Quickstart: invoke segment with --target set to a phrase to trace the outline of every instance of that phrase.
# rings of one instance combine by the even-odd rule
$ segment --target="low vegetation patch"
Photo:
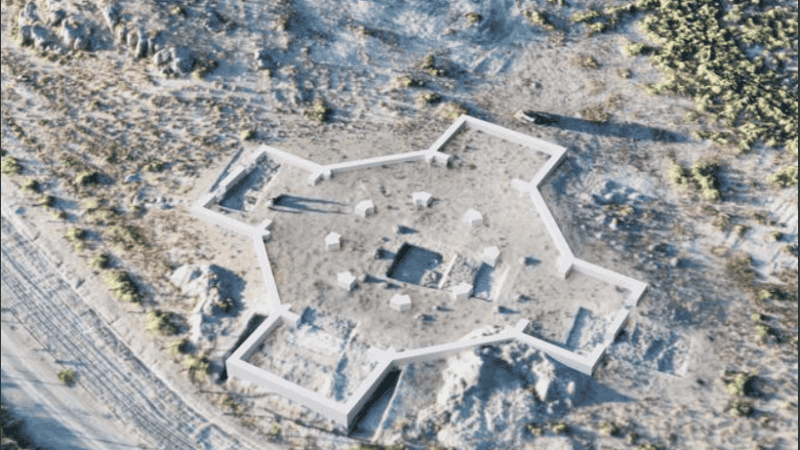
[[[58,371],[57,376],[58,380],[65,384],[69,385],[73,383],[75,378],[75,372],[71,369],[65,369]]]
[[[468,113],[467,109],[459,104],[453,103],[445,103],[440,107],[438,111],[439,115],[445,118],[450,120],[454,120],[458,119],[462,115],[464,115]]]
[[[594,70],[599,69],[600,65],[594,56],[588,55],[576,55],[572,60],[572,64],[578,67],[585,69]]]
[[[146,237],[140,228],[136,226],[123,224],[111,226],[106,230],[106,237],[112,242],[119,245],[123,250],[128,251],[136,249],[141,249],[148,245]]]
[[[3,159],[0,166],[0,170],[3,174],[12,175],[18,175],[22,172],[22,168],[18,160],[14,157],[8,156]]]
[[[751,256],[748,254],[743,252],[739,252],[732,257],[726,264],[726,272],[731,279],[742,289],[750,292],[755,288],[756,274],[755,270],[753,268],[753,262]]]
[[[187,354],[189,350],[189,343],[188,339],[184,338],[178,338],[170,344],[169,349],[170,353],[174,356],[181,354]]]
[[[442,99],[438,94],[431,92],[427,93],[423,93],[418,96],[417,102],[422,105],[428,105],[437,103]]]
[[[623,46],[623,52],[628,56],[648,55],[655,49],[643,43],[633,43]]]
[[[208,358],[204,355],[195,355],[187,354],[184,360],[184,367],[188,372],[190,377],[193,381],[200,380],[204,380],[206,376],[210,373],[210,366]]]
[[[719,201],[721,197],[717,175],[719,168],[718,164],[698,161],[688,170],[676,162],[670,168],[668,176],[671,182],[675,185],[681,187],[693,187],[699,190],[702,197],[707,200],[712,201]]]
[[[104,278],[106,283],[111,291],[112,295],[118,300],[124,302],[136,302],[140,301],[140,294],[138,288],[130,276],[129,273],[121,270],[113,270],[105,273]]]
[[[594,105],[588,106],[582,109],[581,112],[582,117],[587,120],[594,123],[601,123],[606,122],[610,119],[611,115],[605,109],[602,105],[598,104]]]
[[[77,227],[73,227],[66,231],[65,235],[66,239],[73,243],[84,240],[86,236],[86,231],[81,228]]]
[[[74,179],[74,186],[87,186],[93,184],[97,184],[99,180],[99,173],[95,171],[83,171],[78,174]]]
[[[424,85],[424,81],[407,76],[399,76],[394,79],[394,83],[398,86],[403,88],[414,87],[421,87]]]
[[[534,10],[528,10],[525,14],[530,21],[532,23],[539,26],[548,31],[552,31],[555,30],[555,27],[550,20],[547,13]]]
[[[38,202],[38,205],[44,208],[50,208],[54,206],[55,202],[55,197],[52,197],[54,196],[47,194],[43,194],[40,198]]]
[[[178,333],[178,329],[173,322],[175,314],[171,312],[165,312],[157,309],[149,312],[147,318],[146,329],[150,332],[157,335],[168,336]]]
[[[441,77],[446,75],[446,71],[435,64],[435,59],[434,55],[428,54],[423,60],[422,66],[422,70],[428,73],[429,75],[437,77]]]
[[[242,131],[240,135],[240,139],[243,141],[250,141],[254,139],[256,135],[256,133],[254,129],[247,129]]]
[[[99,269],[107,269],[110,265],[110,258],[106,254],[102,253],[97,255],[91,260],[90,265],[92,268]]]
[[[482,19],[482,15],[478,13],[474,12],[469,12],[465,16],[469,24],[472,25],[479,23]]]
[[[776,188],[784,188],[798,185],[798,165],[788,166],[778,170],[778,171],[769,177],[768,181]]]
[[[332,112],[332,111],[325,101],[323,99],[319,99],[314,102],[311,110],[307,110],[305,113],[306,117],[308,117],[316,121],[320,125],[328,121]]]
[[[36,193],[40,192],[41,188],[39,183],[36,179],[30,178],[24,182],[23,187],[22,185],[23,190]]]

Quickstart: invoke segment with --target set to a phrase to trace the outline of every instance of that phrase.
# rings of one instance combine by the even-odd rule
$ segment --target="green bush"
[[[634,43],[623,46],[623,52],[628,56],[646,55],[651,53],[653,49],[645,44],[643,43]]]
[[[570,428],[566,423],[562,422],[558,422],[551,425],[551,428],[554,433],[559,434],[567,434],[570,432]]]
[[[474,12],[468,12],[465,17],[470,25],[474,25],[482,20],[482,15],[478,13]]]
[[[256,133],[254,129],[246,129],[241,132],[240,139],[244,141],[250,141],[254,139],[256,135]]]
[[[556,28],[554,26],[545,12],[540,12],[533,10],[529,10],[526,14],[531,23],[538,25],[542,27],[548,31],[552,31]]]
[[[154,334],[165,336],[176,334],[178,332],[178,328],[173,323],[174,313],[168,312],[164,312],[160,310],[153,310],[148,313],[146,327],[148,331]]]
[[[188,371],[189,375],[192,380],[203,380],[210,372],[210,366],[209,361],[205,355],[195,355],[187,354],[184,360],[184,368]]]
[[[144,170],[148,171],[149,172],[161,172],[166,167],[166,163],[165,163],[161,161],[155,161],[145,165]]]
[[[431,92],[427,93],[423,93],[418,96],[417,101],[420,105],[425,105],[437,103],[442,99],[438,94]]]
[[[591,11],[579,12],[574,14],[570,17],[570,21],[574,23],[587,23],[594,20],[600,19],[602,16],[599,11],[589,10]]]
[[[19,175],[23,169],[16,158],[9,156],[4,158],[0,167],[0,171],[4,174],[13,175]]]
[[[600,66],[598,61],[594,57],[590,55],[578,55],[572,59],[572,63],[576,66],[585,69],[589,69],[594,70],[599,69]]]
[[[24,183],[22,187],[26,191],[38,193],[41,189],[39,182],[35,179],[31,178],[28,178]]]
[[[328,121],[332,112],[332,111],[327,104],[323,99],[318,99],[314,103],[311,111],[306,113],[306,115],[314,119],[320,125]]]
[[[85,171],[80,173],[75,177],[74,182],[75,186],[85,186],[98,183],[99,179],[99,174],[95,171]]]
[[[455,103],[446,103],[439,108],[438,112],[440,116],[447,119],[454,120],[458,119],[462,115],[469,113],[464,107]]]
[[[752,266],[753,264],[752,258],[747,253],[741,252],[734,255],[726,264],[726,272],[740,288],[748,291],[752,291],[756,278],[756,273]]]
[[[46,194],[41,196],[38,205],[44,208],[49,208],[54,206],[55,202],[55,198],[51,195]]]
[[[189,347],[189,343],[188,339],[184,338],[179,338],[174,341],[170,344],[169,349],[170,353],[174,356],[176,356],[180,354],[184,354],[188,353]]]
[[[65,235],[66,239],[73,243],[84,240],[86,236],[86,231],[78,227],[73,227],[66,231]]]
[[[784,188],[798,185],[798,165],[784,167],[779,170],[768,178],[768,181],[777,188]]]
[[[606,122],[610,119],[611,115],[604,109],[603,105],[598,104],[598,105],[587,106],[581,110],[581,114],[583,118],[591,122],[596,123],[601,123]]]
[[[121,245],[122,249],[128,251],[144,247],[148,245],[147,240],[143,232],[138,226],[124,225],[115,225],[107,228],[106,235],[113,243]]]
[[[75,378],[74,370],[70,369],[65,369],[58,371],[57,376],[58,380],[65,384],[69,385],[73,383]]]
[[[420,87],[424,85],[424,81],[416,79],[408,76],[400,76],[395,78],[395,83],[400,86],[404,88],[411,87]]]
[[[120,301],[125,302],[136,302],[140,301],[140,294],[136,285],[127,272],[120,270],[113,270],[105,273],[104,277],[105,281],[112,293],[112,295]]]
[[[621,434],[621,428],[613,422],[604,422],[601,426],[601,434],[608,436],[617,436]]]
[[[98,269],[107,269],[110,265],[110,258],[105,254],[102,253],[95,256],[90,263],[90,267]]]
[[[719,167],[718,165],[701,161],[697,161],[691,168],[692,175],[700,190],[701,195],[705,200],[718,201],[721,199],[721,193],[719,190],[719,184],[717,174]]]

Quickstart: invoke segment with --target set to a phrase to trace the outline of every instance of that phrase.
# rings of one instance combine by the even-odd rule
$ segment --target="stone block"
[[[453,287],[451,290],[451,298],[456,301],[460,301],[467,300],[471,296],[473,289],[471,284],[466,283],[462,283]]]
[[[352,291],[354,287],[356,282],[356,278],[349,272],[343,272],[337,274],[337,284],[342,288],[348,291]]]
[[[469,209],[465,214],[463,218],[464,222],[471,227],[477,227],[483,223],[483,215],[475,209]]]
[[[411,306],[411,300],[409,296],[405,295],[397,294],[392,297],[390,301],[390,307],[395,310],[402,312],[410,310]]]
[[[428,207],[431,205],[433,198],[432,194],[422,191],[412,193],[413,204],[418,207]]]
[[[341,249],[341,235],[334,232],[330,232],[325,238],[325,245],[326,251],[333,251]]]
[[[371,200],[365,200],[358,203],[355,207],[355,213],[361,217],[365,218],[375,213],[375,206]]]
[[[500,253],[499,249],[495,245],[490,247],[486,247],[483,251],[481,257],[481,261],[486,264],[490,266],[495,267],[499,259]]]

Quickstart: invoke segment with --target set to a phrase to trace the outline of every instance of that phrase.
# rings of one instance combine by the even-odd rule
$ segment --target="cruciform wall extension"
[[[349,428],[360,411],[371,397],[385,376],[392,368],[422,361],[440,359],[474,347],[513,341],[521,342],[539,350],[568,367],[591,376],[606,348],[611,345],[646,289],[646,284],[575,257],[538,189],[545,179],[565,157],[566,148],[468,116],[462,115],[426,150],[390,155],[328,165],[321,165],[269,146],[261,146],[246,159],[246,163],[231,170],[214,191],[205,195],[191,207],[192,214],[201,219],[251,237],[265,287],[267,303],[271,314],[226,361],[227,373],[231,376],[267,388]],[[372,348],[370,352],[376,365],[347,401],[340,402],[325,398],[310,390],[248,363],[249,358],[277,326],[283,323],[296,327],[300,317],[283,303],[272,273],[264,241],[270,237],[270,220],[266,221],[256,228],[209,209],[212,204],[220,201],[266,157],[307,170],[309,174],[309,184],[315,185],[341,172],[359,170],[412,161],[446,164],[451,157],[440,150],[465,126],[549,155],[548,160],[531,180],[511,180],[511,187],[522,196],[528,197],[543,222],[559,253],[558,270],[564,277],[575,271],[615,284],[629,292],[623,307],[615,316],[603,342],[587,355],[580,355],[559,346],[534,337],[524,332],[529,322],[525,320],[494,335],[475,338],[468,337],[461,340],[423,348],[398,352],[391,348],[384,350]]]

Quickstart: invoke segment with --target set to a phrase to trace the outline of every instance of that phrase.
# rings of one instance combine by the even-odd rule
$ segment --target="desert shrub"
[[[585,69],[589,69],[594,70],[599,69],[600,66],[598,61],[594,57],[590,55],[578,55],[573,58],[572,63],[576,66]]]
[[[268,435],[269,437],[273,438],[277,437],[280,433],[281,429],[280,425],[277,424],[273,424]]]
[[[610,29],[609,24],[602,22],[595,22],[587,26],[587,35],[592,36],[596,34],[602,33]]]
[[[533,436],[535,437],[539,437],[543,435],[544,431],[541,426],[538,425],[534,423],[531,423],[526,426],[527,431]]]
[[[768,181],[777,188],[784,188],[798,185],[798,165],[793,166],[788,166],[780,169],[768,178]]]
[[[746,400],[734,400],[730,405],[730,411],[734,417],[748,417],[752,415],[754,411],[752,405],[752,401]]]
[[[311,110],[306,112],[306,116],[311,118],[321,125],[329,120],[332,111],[325,101],[323,99],[319,99],[314,102]]]
[[[769,236],[768,240],[771,242],[777,242],[781,241],[784,237],[783,233],[779,231],[774,231],[769,234]]]
[[[3,174],[14,175],[19,175],[23,169],[16,158],[9,156],[3,159],[0,166],[0,170]]]
[[[198,380],[203,380],[210,372],[210,366],[208,358],[203,355],[195,355],[187,354],[184,360],[184,367],[188,372],[190,377],[193,381]]]
[[[417,98],[417,102],[422,105],[438,103],[442,99],[438,94],[431,92],[427,92],[429,93],[424,93],[420,94]]]
[[[606,436],[619,436],[622,431],[620,427],[613,422],[604,422],[601,426],[601,433]]]
[[[153,310],[148,313],[146,327],[148,331],[154,334],[165,336],[176,334],[178,332],[178,328],[172,323],[174,317],[174,313],[161,311],[162,310]]]
[[[188,353],[189,349],[189,343],[188,339],[184,338],[178,338],[170,344],[169,349],[170,353],[174,356],[176,356],[180,354],[184,354]]]
[[[601,13],[599,11],[589,10],[591,11],[578,12],[574,14],[570,17],[570,21],[574,23],[587,23],[598,19],[602,17]]]
[[[463,115],[468,113],[467,109],[460,105],[455,103],[446,103],[440,107],[438,111],[439,115],[447,119],[454,120]]]
[[[422,65],[422,70],[427,72],[429,75],[439,77],[446,75],[445,71],[439,67],[435,66],[435,59],[434,55],[430,54],[424,57]]]
[[[751,257],[747,253],[741,252],[734,255],[726,264],[726,272],[740,288],[744,289],[749,291],[753,289],[756,278],[756,273],[752,266],[753,262]]]
[[[482,20],[482,15],[478,13],[474,12],[468,12],[465,17],[470,25],[474,25]]]
[[[610,118],[610,114],[604,109],[603,105],[598,104],[598,105],[587,106],[581,110],[581,114],[583,118],[589,121],[594,123],[598,123],[607,122]]]
[[[726,386],[726,389],[730,395],[735,397],[754,396],[756,393],[755,385],[756,379],[756,375],[754,374],[739,372],[727,372],[723,380]]]
[[[526,15],[532,24],[538,25],[542,27],[548,31],[552,31],[556,28],[554,26],[545,12],[539,12],[534,10],[526,11]]]
[[[116,225],[106,228],[106,234],[107,238],[114,243],[120,245],[122,249],[127,251],[147,246],[147,240],[140,228],[135,226],[122,224],[124,225]]]
[[[46,194],[41,196],[38,202],[38,205],[44,208],[49,208],[54,206],[55,202],[55,198],[51,195]]]
[[[85,186],[98,183],[99,179],[99,174],[95,171],[83,171],[78,174],[74,179],[74,185],[79,186]]]
[[[22,187],[26,191],[38,193],[41,189],[39,182],[35,179],[31,178],[28,178],[24,183]]]
[[[631,78],[632,74],[630,70],[625,68],[617,68],[615,72],[617,76],[623,79],[627,79]]]
[[[240,135],[240,139],[244,141],[250,141],[254,139],[256,135],[256,133],[254,129],[247,129],[242,131]]]
[[[734,233],[739,237],[743,237],[745,233],[746,233],[748,229],[747,225],[742,224],[738,224],[734,226]]]
[[[98,269],[105,269],[109,267],[110,263],[110,258],[105,254],[102,253],[95,256],[90,263],[90,267]]]
[[[166,168],[166,163],[162,161],[153,161],[144,166],[144,170],[148,171],[149,172],[160,172]]]
[[[424,81],[407,76],[399,76],[394,79],[395,84],[399,86],[404,88],[411,87],[420,87],[424,85]]]
[[[65,235],[66,239],[73,243],[84,240],[86,236],[86,231],[81,228],[77,227],[73,227],[66,231]]]
[[[58,380],[65,384],[69,385],[74,382],[75,375],[73,369],[65,369],[58,371],[57,376]]]
[[[558,422],[551,425],[551,428],[554,433],[559,434],[567,434],[570,432],[570,428],[566,423],[562,422]]]
[[[646,55],[651,53],[653,49],[647,45],[643,43],[633,43],[623,46],[623,52],[628,56]]]
[[[691,168],[692,175],[700,190],[701,195],[705,200],[717,201],[721,199],[721,193],[719,189],[719,184],[717,174],[719,167],[718,165],[701,161],[697,161]]]
[[[136,285],[127,272],[120,270],[105,272],[104,278],[106,283],[111,291],[112,295],[120,301],[125,302],[138,302],[140,299],[140,294]]]
[[[212,58],[211,60],[202,62],[198,62],[196,67],[193,73],[193,78],[196,80],[202,80],[211,72],[218,67],[218,62]]]
[[[64,220],[67,218],[67,214],[65,211],[61,210],[57,210],[52,213],[52,215],[53,219],[58,220]]]

